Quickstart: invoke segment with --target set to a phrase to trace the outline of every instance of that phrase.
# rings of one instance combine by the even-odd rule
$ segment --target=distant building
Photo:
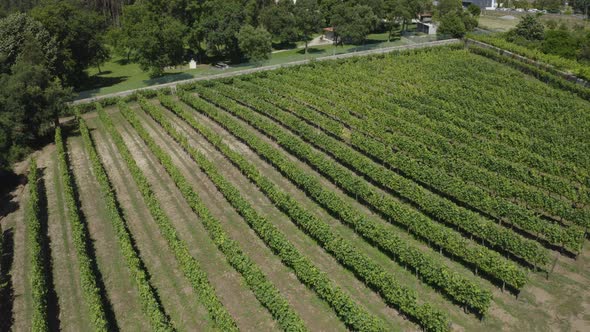
[[[323,28],[323,38],[329,40],[333,41],[335,40],[335,36],[334,29],[333,27],[325,27],[327,28]]]
[[[422,13],[418,14],[418,19],[416,22],[417,28],[417,32],[425,33],[426,34],[433,35],[437,33],[437,31],[438,25],[432,21],[432,18],[433,14],[431,13]]]
[[[498,5],[496,0],[462,0],[462,3],[464,7],[466,7],[470,4],[474,4],[483,9],[494,9],[499,6]]]

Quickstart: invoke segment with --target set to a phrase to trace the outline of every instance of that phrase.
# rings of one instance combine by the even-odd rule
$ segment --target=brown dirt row
[[[114,144],[101,126],[92,132],[96,146],[101,159],[116,192],[118,200],[124,214],[125,220],[138,248],[141,257],[151,277],[151,282],[155,289],[166,312],[170,317],[175,327],[180,331],[188,331],[197,327],[204,330],[208,329],[208,319],[206,311],[199,302],[196,294],[180,269],[174,255],[169,248],[165,240],[160,234],[156,224],[145,205],[137,187],[118,153]],[[89,128],[96,128],[94,121],[88,121]]]
[[[192,254],[201,264],[207,273],[211,282],[215,288],[220,299],[237,322],[239,328],[245,330],[276,330],[277,327],[269,312],[257,301],[254,295],[248,288],[241,275],[232,268],[226,261],[223,255],[209,238],[207,232],[175,186],[172,180],[134,130],[126,121],[120,113],[114,113],[112,117],[139,166],[150,181],[162,206],[171,218],[181,237],[188,244]]]
[[[238,215],[217,190],[212,182],[201,171],[195,172],[198,166],[181,148],[173,139],[163,132],[162,128],[143,112],[138,112],[142,118],[144,125],[157,142],[166,147],[177,166],[181,168],[187,178],[198,188],[209,187],[207,196],[219,196],[218,200],[228,206],[223,211],[215,212],[216,207],[211,207],[212,213],[217,213],[218,218],[232,236],[249,256],[254,260],[267,276],[277,287],[293,307],[301,316],[311,330],[345,330],[345,327],[327,304],[320,299],[314,292],[299,282],[296,276],[288,267],[284,266],[280,260],[249,227],[245,221]],[[229,164],[219,163],[218,159],[214,161],[232,183],[236,185],[236,178],[241,177],[239,171]],[[213,156],[214,151],[208,150],[202,150],[209,157]],[[204,145],[190,141],[201,149]],[[258,209],[265,215],[266,209]],[[199,195],[204,196],[202,190]]]
[[[117,325],[122,331],[140,331],[149,329],[148,319],[143,314],[137,290],[120,249],[115,231],[109,218],[105,203],[100,192],[99,186],[92,172],[88,156],[85,151],[80,137],[73,137],[68,140],[70,163],[76,182],[81,204],[81,210],[85,217],[94,248],[98,267],[100,269],[108,298],[113,308]]]
[[[279,229],[283,231],[297,248],[304,253],[322,270],[328,273],[333,280],[371,311],[382,317],[384,320],[401,324],[407,328],[415,328],[401,319],[396,311],[390,308],[381,300],[379,296],[369,289],[350,272],[344,268],[310,238],[293,224],[290,219],[274,206],[263,193],[234,167],[228,160],[203,138],[185,123],[166,110],[167,116],[176,126],[180,130],[188,135],[192,144],[207,154],[214,163],[218,165],[221,173],[226,175],[249,201],[267,216]],[[248,158],[255,154],[244,145],[235,141],[225,141]],[[320,209],[317,205],[310,200],[301,202],[307,210]],[[268,169],[262,169],[272,179],[283,177],[277,173],[267,173]],[[357,237],[355,244],[361,247],[367,247],[367,244]],[[220,134],[225,133],[220,127],[210,127]],[[207,125],[213,125],[201,117],[197,119]],[[284,184],[279,183],[280,187],[285,189]],[[299,194],[305,197],[304,193]]]
[[[484,285],[493,290],[495,302],[489,314],[482,323],[473,316],[463,314],[460,308],[449,303],[441,307],[447,309],[457,329],[474,330],[472,329],[493,331],[514,321],[514,328],[520,328],[524,325],[528,328],[541,326],[549,324],[545,316],[542,320],[543,309],[532,297],[533,288],[525,288],[518,299],[511,295],[502,292],[496,287],[484,280],[480,280]],[[254,133],[283,152],[289,158],[300,166],[319,177],[325,186],[335,191],[339,192],[329,181],[323,178],[309,167],[284,151],[279,146],[257,131],[250,127]],[[232,140],[231,136],[220,127],[215,124],[209,119],[194,112],[195,117],[213,128],[218,133],[223,135],[228,140]],[[440,256],[441,261],[467,276],[472,275],[471,271],[445,257]],[[539,284],[545,287],[555,287],[545,281],[544,275],[531,273],[531,284]],[[240,143],[231,143],[236,146],[236,150],[246,155],[254,153]],[[360,209],[368,215],[372,215],[370,211],[357,202],[353,202]],[[523,320],[518,318],[528,315],[534,318],[528,320]],[[262,168],[266,174],[271,174],[274,170]],[[247,156],[252,160],[259,159],[255,156]],[[354,201],[354,198],[344,197],[349,201]],[[426,301],[430,301],[434,298],[428,297]],[[401,235],[406,231],[402,231],[397,233]],[[526,306],[522,303],[526,299]],[[425,249],[425,244],[420,245]],[[415,242],[417,240],[407,239]],[[584,288],[579,287],[580,291]],[[191,107],[184,105],[189,109]],[[244,122],[240,121],[248,127]]]

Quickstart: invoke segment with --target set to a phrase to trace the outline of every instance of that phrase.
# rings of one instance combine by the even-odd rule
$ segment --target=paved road
[[[323,57],[312,60],[305,60],[297,61],[276,65],[267,66],[225,73],[205,76],[184,80],[141,88],[135,89],[88,98],[77,100],[72,102],[73,105],[88,103],[103,99],[115,97],[122,97],[130,95],[138,91],[145,90],[156,90],[166,88],[170,88],[175,89],[178,84],[184,84],[197,81],[217,79],[253,73],[278,69],[284,67],[307,64],[311,61],[321,61],[369,55],[387,53],[400,50],[424,48],[429,47],[460,43],[460,39],[449,39],[447,40],[435,41],[416,44],[390,47],[378,49],[356,52]]]

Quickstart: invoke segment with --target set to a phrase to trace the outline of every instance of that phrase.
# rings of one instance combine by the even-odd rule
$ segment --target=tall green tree
[[[103,57],[107,51],[101,38],[107,26],[106,18],[92,10],[86,8],[76,1],[45,0],[31,11],[31,16],[41,23],[57,41],[57,59],[55,63],[55,70],[59,77],[68,85],[75,86],[84,81],[87,76],[85,70],[90,66],[96,64],[96,55]]]
[[[370,6],[355,4],[351,2],[345,2],[334,7],[331,22],[338,39],[338,43],[348,42],[346,43],[358,44],[363,42],[367,36],[375,26],[377,22],[377,18]]]
[[[253,62],[259,62],[270,58],[270,56],[272,49],[272,35],[262,27],[255,28],[250,25],[245,25],[240,30],[237,36],[240,49],[247,59]]]
[[[305,43],[305,52],[307,55],[308,49],[308,42],[312,40],[313,34],[319,31],[322,24],[322,18],[317,0],[300,0],[296,2],[294,11],[296,20],[296,24],[301,37]]]
[[[123,45],[132,53],[142,69],[149,72],[152,77],[160,76],[163,73],[166,66],[172,66],[182,63],[184,59],[184,39],[186,32],[186,26],[178,20],[167,14],[159,12],[161,7],[154,7],[154,4],[149,5],[145,3],[138,3],[124,8],[123,15],[121,19],[122,25],[120,34],[124,39]]]
[[[47,61],[41,43],[31,36],[26,38],[21,50],[9,72],[0,74],[0,123],[0,171],[8,168],[11,162],[21,158],[29,151],[30,147],[39,140],[57,119],[61,111],[66,108],[66,102],[72,98],[71,89],[64,89],[59,79],[51,73],[47,65]]]
[[[538,18],[539,17],[529,14],[527,14],[522,16],[520,20],[515,29],[510,32],[510,36],[511,35],[522,38],[529,41],[538,41],[543,40],[544,36],[544,27]]]
[[[21,54],[26,41],[33,38],[40,46],[44,56],[44,61],[48,69],[53,70],[57,57],[57,42],[43,26],[41,23],[35,20],[29,15],[22,13],[16,13],[0,20],[0,55],[2,58],[0,66],[0,72],[8,72],[10,68],[16,61],[17,57]]]
[[[267,31],[271,33],[274,38],[282,44],[288,44],[297,41],[299,34],[296,17],[294,11],[295,6],[292,0],[281,0],[276,4],[267,6],[260,12],[260,21]]]
[[[206,2],[203,6],[202,20],[196,28],[197,30],[195,33],[204,44],[208,56],[215,57],[228,57],[234,61],[239,61],[241,57],[237,36],[241,28],[245,23],[245,15],[241,1],[237,0],[225,0],[221,2]]]

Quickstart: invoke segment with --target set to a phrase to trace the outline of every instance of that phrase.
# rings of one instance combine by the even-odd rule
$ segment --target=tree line
[[[73,91],[90,81],[86,69],[100,66],[113,56],[121,57],[123,61],[136,63],[153,77],[162,75],[166,67],[180,65],[193,58],[202,63],[229,61],[235,63],[246,61],[261,61],[269,57],[273,48],[285,48],[302,41],[306,53],[308,43],[326,27],[333,28],[336,44],[362,44],[373,31],[389,32],[390,40],[407,28],[421,13],[434,11],[441,19],[443,30],[458,36],[475,26],[470,12],[464,11],[459,0],[441,0],[438,11],[430,0],[163,0],[0,0],[0,115],[0,171],[8,169],[11,163],[22,158],[43,138],[50,134],[54,123],[73,96]]]

